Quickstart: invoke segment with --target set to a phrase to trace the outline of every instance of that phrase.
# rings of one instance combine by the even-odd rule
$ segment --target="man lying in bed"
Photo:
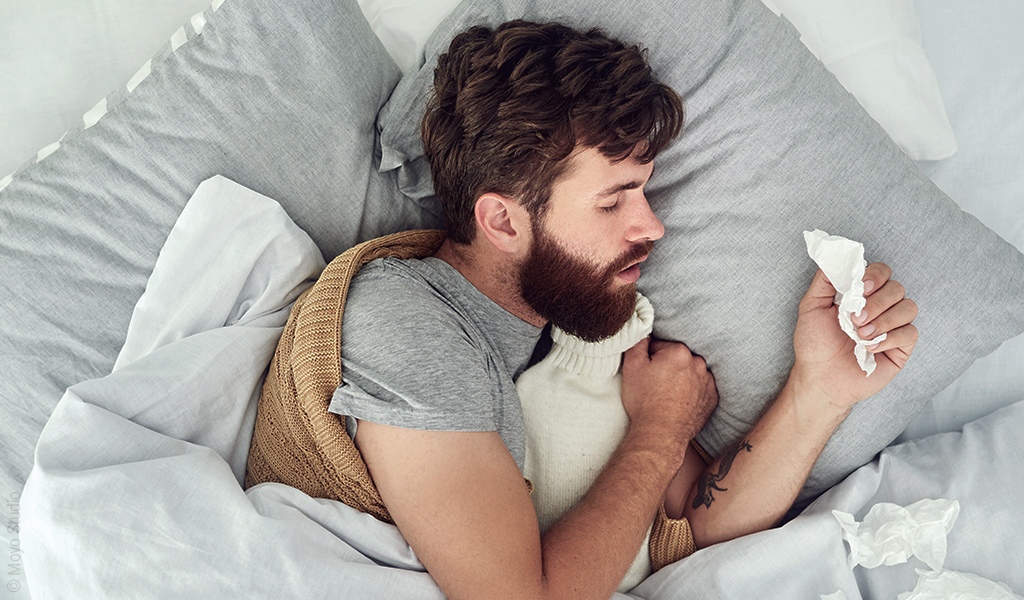
[[[456,37],[435,71],[435,91],[421,129],[435,187],[449,222],[448,238],[433,257],[421,260],[382,259],[369,263],[351,283],[343,324],[343,383],[334,394],[331,411],[349,416],[349,429],[396,524],[434,579],[449,598],[608,598],[627,570],[663,502],[674,517],[687,517],[698,545],[706,545],[775,525],[790,506],[830,434],[856,402],[877,392],[901,369],[916,342],[915,309],[883,264],[870,265],[865,276],[868,304],[860,321],[866,335],[890,334],[875,350],[879,363],[873,377],[864,377],[837,322],[833,288],[819,271],[801,305],[795,336],[796,364],[780,396],[738,448],[707,468],[699,486],[691,484],[705,465],[687,448],[717,402],[715,384],[703,361],[678,343],[643,340],[624,355],[622,400],[631,422],[626,436],[586,496],[542,537],[521,471],[524,449],[522,414],[513,381],[525,369],[546,322],[590,341],[613,335],[633,313],[640,265],[664,231],[642,192],[653,171],[653,158],[681,130],[682,110],[677,94],[654,79],[641,51],[594,32],[583,34],[558,26],[511,23],[495,31],[477,27]]]

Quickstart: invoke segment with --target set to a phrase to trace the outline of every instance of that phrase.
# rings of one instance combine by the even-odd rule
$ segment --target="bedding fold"
[[[396,528],[336,501],[315,499],[291,487],[269,482],[244,491],[241,485],[261,381],[294,299],[325,266],[316,248],[273,201],[218,177],[196,191],[158,260],[115,372],[67,390],[39,438],[35,465],[21,499],[21,540],[26,574],[33,598],[378,598],[444,598]],[[1024,546],[990,541],[1024,529],[1019,499],[1024,493],[1024,450],[1018,436],[1024,424],[1024,402],[1014,404],[965,427],[963,433],[944,434],[890,448],[835,487],[785,526],[706,548],[655,573],[624,597],[666,600],[693,598],[813,598],[842,589],[849,598],[891,599],[914,588],[919,562],[868,570],[847,567],[847,550],[832,509],[862,517],[878,501],[906,505],[927,496],[958,499],[963,511],[949,535],[946,568],[1004,582],[1019,593],[1024,589]],[[209,253],[212,242],[237,251]]]

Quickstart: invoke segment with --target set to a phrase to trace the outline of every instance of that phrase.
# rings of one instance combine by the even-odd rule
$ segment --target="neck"
[[[479,239],[468,245],[456,244],[446,239],[433,256],[446,262],[458,271],[463,277],[494,302],[513,315],[536,327],[542,327],[548,322],[528,306],[519,294],[516,274],[518,266],[513,258],[491,246],[480,243]]]

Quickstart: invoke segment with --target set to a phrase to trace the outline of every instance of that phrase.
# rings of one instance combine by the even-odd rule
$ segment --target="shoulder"
[[[422,260],[414,259],[378,258],[368,263],[354,276],[350,285],[350,299],[357,299],[362,295],[380,292],[417,294],[429,289],[430,285],[423,269]]]
[[[368,264],[352,282],[343,315],[341,344],[343,360],[351,366],[356,363],[376,369],[388,364],[416,364],[431,370],[454,368],[468,370],[479,376],[486,363],[487,343],[478,323],[462,303],[458,294],[452,292],[453,283],[447,280],[448,274],[418,260],[381,259]]]
[[[367,327],[376,329],[394,327],[402,328],[413,327],[421,331],[453,329],[460,330],[464,328],[464,312],[455,300],[450,288],[452,284],[444,274],[418,259],[404,259],[385,258],[375,260],[367,264],[352,280],[346,301],[343,319],[344,330]]]
[[[370,263],[353,279],[342,318],[341,353],[343,380],[332,401],[332,411],[383,424],[416,429],[441,430],[460,429],[493,430],[495,426],[490,404],[479,400],[490,395],[489,353],[478,329],[446,295],[444,282],[438,283],[430,272],[414,260],[381,259]]]

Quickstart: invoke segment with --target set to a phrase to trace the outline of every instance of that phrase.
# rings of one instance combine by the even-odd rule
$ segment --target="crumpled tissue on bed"
[[[946,537],[959,515],[960,505],[956,500],[934,499],[924,499],[904,508],[892,503],[878,503],[871,508],[861,523],[856,522],[853,515],[836,510],[831,511],[843,528],[843,537],[850,545],[849,564],[851,568],[859,564],[871,569],[881,565],[893,565],[906,562],[911,555],[918,557],[933,570],[937,571],[941,569],[946,557]]]
[[[821,269],[837,291],[835,302],[839,307],[839,320],[842,330],[856,343],[855,354],[859,365],[869,377],[876,367],[874,355],[867,350],[867,346],[876,344],[886,339],[886,333],[869,340],[863,340],[857,333],[850,316],[860,312],[865,305],[863,278],[867,264],[864,258],[864,248],[862,244],[839,236],[831,236],[816,228],[813,232],[804,231],[803,233],[809,255]]]
[[[907,561],[910,555],[916,556],[930,567],[930,571],[916,569],[919,579],[914,591],[900,593],[896,600],[1024,600],[1003,583],[998,583],[976,575],[942,569],[947,550],[946,539],[960,513],[959,501],[942,499],[924,499],[905,507],[883,502],[873,505],[861,523],[856,522],[852,514],[836,510],[831,511],[843,529],[843,538],[850,544],[849,565],[851,569],[859,564],[867,568],[896,565]],[[821,596],[821,600],[846,600],[845,594],[839,590],[832,594]]]
[[[1015,594],[1004,584],[991,581],[976,575],[952,571],[930,572],[918,569],[919,580],[914,590],[899,595],[896,600],[1024,600],[1021,596]]]
[[[1004,584],[991,581],[975,575],[951,571],[927,571],[918,569],[918,583],[913,591],[899,594],[896,600],[1024,600],[1021,596],[1016,595]],[[821,595],[819,600],[848,600],[845,594],[841,589],[832,594]]]

